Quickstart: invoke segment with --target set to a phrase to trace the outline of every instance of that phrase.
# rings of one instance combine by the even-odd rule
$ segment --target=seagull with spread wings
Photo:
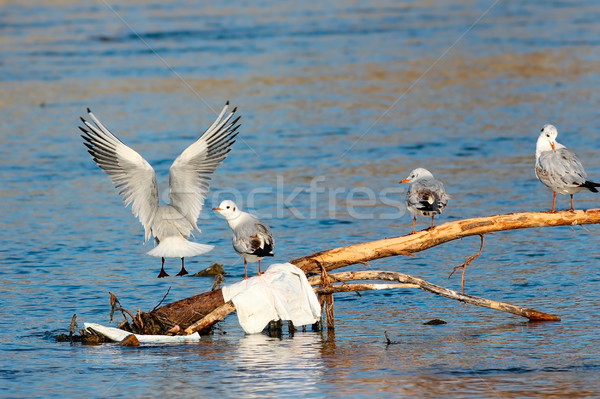
[[[84,143],[96,164],[108,174],[118,190],[126,206],[132,205],[132,213],[139,219],[145,230],[145,243],[153,236],[157,245],[148,254],[162,259],[159,278],[168,276],[164,269],[165,257],[181,257],[181,269],[177,275],[181,276],[187,274],[183,258],[198,255],[211,251],[215,246],[188,241],[188,237],[195,231],[200,232],[197,221],[207,195],[212,174],[230,151],[239,127],[239,116],[234,117],[237,107],[226,115],[229,105],[228,101],[216,119],[200,138],[184,150],[173,163],[169,170],[170,204],[160,205],[155,171],[143,157],[125,144],[105,127],[88,108],[88,115],[93,123],[81,118],[85,127],[80,127]]]

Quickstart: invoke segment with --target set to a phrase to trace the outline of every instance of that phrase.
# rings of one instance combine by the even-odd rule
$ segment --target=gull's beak
[[[399,182],[401,183],[409,183],[410,181],[410,179],[404,179]]]
[[[212,210],[217,211],[222,211],[223,209],[219,207],[215,207],[213,208],[212,209]]]
[[[553,142],[550,143],[552,150],[555,150],[555,143]]]

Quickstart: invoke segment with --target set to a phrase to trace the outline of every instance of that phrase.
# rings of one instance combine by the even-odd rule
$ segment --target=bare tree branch
[[[589,209],[591,210],[563,211],[554,213],[534,212],[514,213],[467,219],[450,222],[412,234],[326,250],[294,260],[290,262],[309,274],[318,274],[321,270],[321,264],[328,271],[354,264],[392,256],[413,254],[453,240],[475,235],[480,235],[500,231],[540,227],[569,226],[600,223],[600,209]]]
[[[452,299],[471,304],[501,311],[525,317],[533,321],[561,321],[558,316],[541,312],[531,309],[506,303],[473,296],[457,292],[428,282],[419,278],[414,277],[407,274],[387,271],[361,271],[357,272],[341,272],[330,275],[341,281],[362,280],[376,280],[397,281],[405,285],[415,286],[423,290]],[[318,284],[320,281],[320,276],[314,276],[309,279],[310,284]],[[347,292],[346,286],[341,285],[339,291],[332,292]],[[318,287],[316,290],[322,289]]]

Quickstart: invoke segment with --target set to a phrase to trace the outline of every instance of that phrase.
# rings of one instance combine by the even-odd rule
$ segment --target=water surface
[[[408,233],[411,219],[402,205],[405,188],[396,183],[417,166],[426,166],[444,181],[453,199],[439,222],[498,213],[549,209],[551,194],[536,180],[532,168],[535,140],[543,123],[556,124],[562,142],[578,153],[592,178],[600,179],[598,120],[600,53],[600,5],[593,1],[533,2],[328,2],[321,4],[238,2],[201,6],[194,2],[80,2],[65,1],[4,3],[0,15],[2,36],[0,118],[0,158],[2,210],[0,287],[1,397],[185,397],[207,395],[218,397],[503,397],[600,397],[598,230],[597,226],[516,231],[488,235],[484,253],[468,271],[467,292],[560,315],[560,323],[529,323],[521,318],[457,303],[415,290],[336,295],[336,331],[301,332],[278,339],[263,335],[245,336],[233,315],[198,344],[123,348],[113,345],[90,347],[55,342],[55,335],[66,331],[73,313],[82,321],[109,323],[109,290],[130,310],[151,310],[170,287],[169,301],[209,290],[213,280],[201,278],[156,279],[159,260],[146,256],[142,228],[120,200],[107,177],[91,161],[78,136],[78,120],[88,106],[128,144],[135,148],[156,168],[161,190],[166,189],[169,163],[201,133],[227,99],[239,107],[243,125],[234,150],[215,175],[196,241],[217,245],[207,256],[189,259],[188,267],[193,273],[215,262],[225,263],[228,284],[242,277],[243,267],[231,247],[229,228],[207,208],[228,197],[266,219],[276,233],[278,263],[324,249]],[[469,238],[429,250],[413,258],[392,258],[371,263],[371,268],[405,272],[458,290],[460,278],[447,279],[450,270],[479,248],[478,238]],[[585,192],[576,196],[577,208],[598,207],[598,196]],[[434,317],[449,322],[441,326],[422,325]],[[179,261],[171,259],[166,268],[175,274]]]

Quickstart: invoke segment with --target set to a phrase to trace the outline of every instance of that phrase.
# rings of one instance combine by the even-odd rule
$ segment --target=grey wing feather
[[[587,179],[587,175],[582,164],[575,154],[565,148],[555,150],[542,152],[539,157],[536,163],[536,175],[540,181],[551,188],[570,187],[578,187],[585,183]]]
[[[257,217],[247,223],[242,224],[236,227],[233,238],[235,251],[244,254],[254,254],[258,256],[272,256],[274,247],[274,242],[272,234],[268,226],[261,222]]]
[[[240,117],[233,119],[236,107],[224,118],[229,103],[227,103],[211,126],[206,130],[198,140],[184,150],[178,158],[173,162],[169,172],[170,194],[171,205],[177,208],[194,227],[198,231],[196,223],[201,211],[208,193],[211,176],[220,163],[225,159],[230,150],[239,127],[238,121]]]
[[[444,209],[448,202],[450,196],[446,194],[443,184],[438,179],[421,179],[412,184],[407,194],[407,205],[421,211],[439,213]]]
[[[108,174],[118,190],[126,206],[132,205],[132,212],[141,222],[145,230],[145,242],[151,237],[151,225],[158,206],[158,189],[154,170],[142,156],[126,145],[106,128],[95,116],[88,108],[88,113],[93,123],[81,118],[85,126],[79,129],[84,133],[81,137],[85,140],[84,144],[98,166]]]

